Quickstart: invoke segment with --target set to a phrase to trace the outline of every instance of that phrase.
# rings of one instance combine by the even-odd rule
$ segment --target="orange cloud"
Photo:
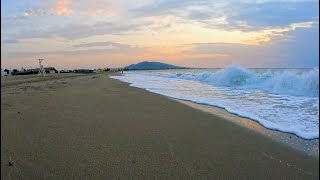
[[[28,12],[24,12],[23,16],[26,17],[30,16],[30,13]]]
[[[53,9],[53,13],[57,15],[65,15],[72,14],[74,11],[68,6],[71,4],[69,0],[58,0],[57,4],[56,5]]]
[[[305,22],[295,23],[293,23],[286,27],[272,28],[263,30],[259,32],[252,32],[251,34],[251,38],[246,40],[241,41],[242,44],[255,45],[259,45],[263,43],[271,43],[273,37],[285,36],[284,35],[285,33],[295,30],[299,28],[311,28],[314,23],[315,22],[309,21]]]
[[[105,13],[107,16],[115,16],[116,14],[116,12],[114,10],[110,9],[108,10],[106,10]]]
[[[202,60],[206,59],[211,60],[229,60],[233,57],[232,56],[228,54],[223,54],[213,53],[209,54],[205,53],[190,53],[190,51],[194,48],[191,46],[162,46],[158,47],[154,47],[145,49],[145,51],[140,55],[139,59],[144,60],[151,60],[166,61],[170,62],[170,61],[191,60]]]

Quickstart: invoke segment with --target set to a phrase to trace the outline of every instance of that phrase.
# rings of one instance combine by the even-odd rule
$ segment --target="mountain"
[[[124,68],[124,70],[155,70],[172,69],[185,69],[185,67],[181,67],[164,63],[158,62],[152,62],[144,61],[139,63],[130,65]]]

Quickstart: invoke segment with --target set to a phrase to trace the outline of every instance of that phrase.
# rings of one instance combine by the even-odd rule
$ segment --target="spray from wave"
[[[224,86],[241,89],[258,89],[277,94],[283,94],[300,96],[304,96],[315,97],[319,96],[319,69],[317,68],[304,70],[304,71],[292,69],[287,69],[279,71],[275,69],[269,69],[264,72],[258,72],[238,66],[233,65],[215,72],[205,72],[197,74],[183,74],[179,73],[169,74],[156,74],[158,76],[196,81],[213,85]]]

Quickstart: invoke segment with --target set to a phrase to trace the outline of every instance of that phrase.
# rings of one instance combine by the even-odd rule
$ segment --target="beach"
[[[126,83],[110,78],[109,75],[121,75],[112,73],[103,73],[87,75],[67,74],[51,75],[44,77],[29,76],[5,77],[1,79],[1,179],[319,179],[319,158],[304,153],[249,129],[238,125],[212,113],[208,113],[176,101],[172,99],[137,88],[131,87]]]

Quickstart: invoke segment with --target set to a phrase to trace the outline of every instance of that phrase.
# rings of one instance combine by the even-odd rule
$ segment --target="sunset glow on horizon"
[[[158,61],[186,67],[224,67],[234,63],[247,67],[275,67],[310,68],[319,66],[319,1],[313,0],[266,0],[224,1],[202,0],[63,0],[52,0],[42,1],[38,0],[10,1],[1,1],[1,18],[2,22],[1,31],[1,68],[37,67],[37,59],[44,58],[44,66],[53,66],[60,69],[69,68],[90,68],[121,67],[142,61]]]

